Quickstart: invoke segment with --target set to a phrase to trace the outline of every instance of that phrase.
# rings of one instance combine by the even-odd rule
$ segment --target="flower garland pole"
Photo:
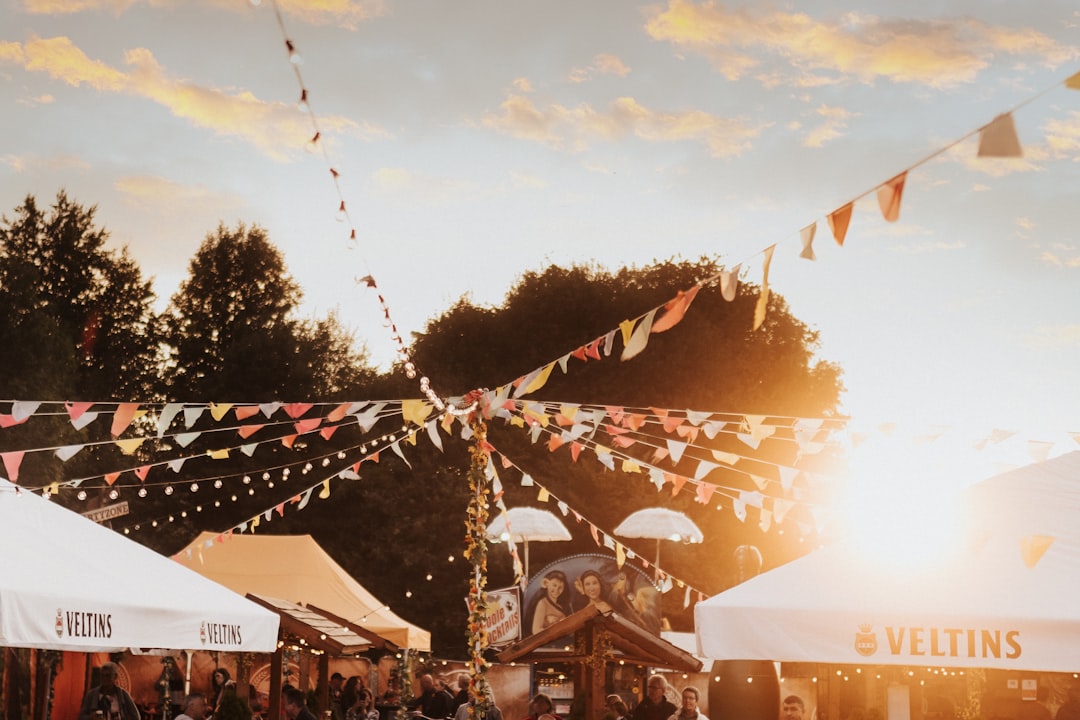
[[[469,720],[479,720],[487,715],[490,702],[490,690],[486,678],[487,662],[483,655],[489,644],[486,628],[487,604],[486,594],[487,548],[486,535],[488,516],[490,449],[486,440],[486,425],[474,417],[470,423],[473,434],[473,442],[470,452],[471,458],[468,479],[471,494],[467,512],[464,556],[472,565],[468,602],[469,614],[467,635],[469,650],[470,697],[474,700],[469,709]]]

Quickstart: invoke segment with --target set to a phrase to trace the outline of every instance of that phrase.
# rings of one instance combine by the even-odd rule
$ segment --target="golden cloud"
[[[1054,119],[1047,122],[1043,128],[1046,134],[1045,138],[1048,149],[1055,158],[1070,158],[1080,162],[1080,112],[1072,111],[1066,119]]]
[[[656,9],[645,25],[651,37],[708,56],[718,71],[731,79],[737,79],[772,55],[783,62],[785,69],[761,75],[775,82],[782,76],[792,85],[817,85],[829,80],[816,74],[822,71],[838,73],[869,83],[881,78],[897,82],[918,83],[941,89],[972,81],[994,56],[1002,54],[1029,57],[1054,67],[1079,56],[1077,49],[1062,45],[1035,30],[999,28],[970,18],[936,20],[890,19],[850,12],[834,22],[820,22],[803,13],[757,12],[745,8],[733,10],[714,0],[697,4],[687,0],[669,0],[667,7]]]
[[[502,114],[488,114],[481,121],[481,125],[512,136],[544,143],[554,147],[581,150],[585,148],[589,139],[613,140],[630,135],[651,142],[695,141],[705,144],[713,157],[728,157],[737,155],[750,148],[753,140],[766,125],[751,125],[741,119],[719,117],[702,111],[658,112],[646,107],[629,97],[618,98],[606,112],[599,112],[586,104],[571,109],[556,104],[544,109],[538,108],[530,99],[520,96],[510,96],[502,105]]]
[[[816,148],[821,147],[828,142],[843,136],[847,126],[847,120],[856,114],[842,108],[828,106],[823,104],[816,109],[816,114],[824,118],[824,122],[808,132],[802,142],[803,146]]]
[[[279,0],[279,7],[285,15],[313,25],[333,25],[353,30],[362,22],[388,13],[384,0]],[[30,14],[64,15],[103,10],[112,12],[118,15],[124,13],[141,0],[22,0],[23,8]],[[233,0],[207,0],[216,6],[235,11],[240,5]],[[150,4],[157,5],[180,4],[176,0],[145,0]]]
[[[609,54],[598,54],[588,67],[576,68],[571,71],[569,79],[574,83],[586,82],[596,75],[616,75],[620,77],[625,77],[630,73],[630,69],[619,57]]]
[[[236,137],[251,143],[268,156],[285,161],[296,151],[306,146],[312,135],[310,121],[291,104],[264,102],[248,92],[229,93],[169,77],[148,50],[140,48],[128,51],[125,56],[128,73],[89,58],[65,36],[46,39],[35,38],[20,47],[17,43],[0,44],[0,60],[22,65],[27,71],[47,73],[55,79],[77,87],[84,86],[106,93],[122,93],[150,99],[169,109],[175,116],[189,121],[193,126],[209,129],[220,135]],[[368,138],[386,134],[381,129],[356,123],[344,117],[326,116],[319,119],[323,138],[328,132],[347,133]]]

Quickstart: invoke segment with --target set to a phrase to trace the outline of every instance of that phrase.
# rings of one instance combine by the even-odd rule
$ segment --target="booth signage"
[[[122,502],[83,512],[82,515],[86,517],[94,522],[99,523],[129,514],[129,508],[127,500]]]

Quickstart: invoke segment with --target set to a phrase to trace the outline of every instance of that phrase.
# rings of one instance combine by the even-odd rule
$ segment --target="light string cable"
[[[300,90],[299,108],[308,114],[311,119],[313,134],[309,144],[318,148],[326,164],[333,181],[338,201],[337,218],[349,226],[349,248],[359,249],[358,234],[342,191],[341,174],[330,158],[310,96],[300,67],[303,63],[303,58],[289,32],[277,0],[270,0],[275,18],[285,44],[286,51]],[[357,279],[357,283],[374,289],[384,318],[384,325],[388,327],[391,339],[396,345],[395,351],[401,362],[406,375],[410,380],[419,377],[419,388],[439,412],[445,411],[455,415],[465,415],[472,411],[476,403],[466,403],[463,407],[443,397],[432,388],[430,378],[418,369],[391,314],[389,305],[372,272],[366,257],[360,252],[360,258],[367,273],[364,277]]]

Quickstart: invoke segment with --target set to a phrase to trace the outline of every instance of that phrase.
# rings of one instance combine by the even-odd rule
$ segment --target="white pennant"
[[[170,424],[183,407],[182,403],[168,403],[163,408],[158,418],[157,429],[157,434],[158,438],[162,438]]]

